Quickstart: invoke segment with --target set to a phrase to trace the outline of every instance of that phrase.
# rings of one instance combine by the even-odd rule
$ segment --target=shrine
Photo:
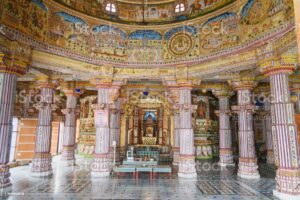
[[[300,0],[130,0],[0,0],[0,199],[11,199],[203,199],[300,199]]]

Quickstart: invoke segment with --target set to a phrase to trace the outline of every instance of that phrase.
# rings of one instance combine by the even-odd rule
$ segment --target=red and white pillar
[[[0,73],[0,191],[4,188],[8,188],[11,184],[9,177],[10,177],[9,168],[7,164],[9,161],[9,154],[11,138],[12,130],[12,118],[15,94],[16,87],[18,75],[9,72],[5,73]],[[5,65],[2,62],[1,65]]]
[[[111,104],[112,93],[111,88],[112,86],[111,81],[106,82],[98,80],[95,81],[95,83],[98,90],[97,104],[93,106],[94,108],[95,119],[96,135],[96,143],[95,147],[94,158],[91,168],[91,175],[94,177],[104,177],[109,176],[111,170],[112,160],[110,153],[110,136],[111,132],[110,125],[111,111],[112,113]]]
[[[233,87],[237,91],[238,99],[238,106],[232,106],[232,110],[233,110],[238,114],[239,126],[239,156],[238,175],[239,177],[249,179],[259,179],[260,177],[258,170],[257,159],[255,149],[255,141],[253,127],[253,115],[255,107],[252,103],[252,91],[255,85],[252,78],[240,78],[242,79],[235,80],[231,82]]]
[[[294,106],[291,100],[289,85],[289,75],[296,69],[297,63],[297,54],[287,54],[280,57],[269,57],[269,54],[264,54],[265,58],[260,61],[260,69],[264,75],[270,77],[271,95],[271,108],[272,132],[274,149],[275,165],[277,166],[276,177],[276,190],[274,190],[274,196],[281,199],[300,199],[300,157],[299,146],[297,138],[297,129],[295,121],[295,115]]]
[[[10,152],[10,146],[12,134],[12,123],[13,115],[14,103],[17,81],[18,77],[24,75],[28,69],[27,65],[28,61],[26,55],[31,55],[30,54],[30,50],[25,47],[20,45],[16,42],[12,42],[12,47],[18,47],[18,50],[18,51],[13,52],[16,49],[12,49],[12,51],[13,55],[7,52],[0,52],[0,196],[6,196],[11,190],[10,174],[8,165]],[[17,54],[22,50],[27,54],[21,56]],[[6,42],[11,42],[9,41],[3,41]]]
[[[193,106],[191,103],[191,96],[192,84],[184,84],[178,85],[179,93],[179,103],[178,107],[179,111],[179,137],[180,145],[179,154],[180,154],[178,162],[178,178],[196,178],[197,176],[195,165],[195,158],[194,135],[194,131],[192,125],[192,116]]]
[[[235,164],[233,160],[232,143],[232,136],[230,124],[230,116],[231,112],[230,107],[229,101],[230,103],[230,98],[233,94],[233,93],[227,90],[217,90],[213,92],[215,93],[214,94],[219,100],[219,110],[215,112],[219,117],[219,155],[220,159],[219,161],[219,165],[224,167],[229,166],[234,166]]]
[[[66,164],[69,165],[75,165],[75,151],[76,131],[76,116],[81,111],[77,109],[77,105],[78,97],[82,94],[79,92],[74,91],[76,90],[66,90],[65,92],[66,98],[67,96],[66,109],[61,110],[65,115],[65,120],[63,136],[62,154],[61,161]]]
[[[51,149],[52,122],[52,112],[55,108],[54,101],[54,92],[57,85],[47,82],[39,82],[40,94],[40,101],[34,106],[39,110],[38,119],[38,124],[36,134],[35,148],[35,152],[34,157],[32,161],[31,170],[32,176],[42,177],[52,175],[52,167],[51,163],[52,159],[50,151]]]

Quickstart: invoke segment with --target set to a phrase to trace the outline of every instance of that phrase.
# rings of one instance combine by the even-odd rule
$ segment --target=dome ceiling
[[[180,23],[171,23],[164,25],[154,25],[148,24],[144,26],[133,24],[115,23],[111,21],[89,16],[96,12],[92,10],[99,9],[99,17],[109,15],[104,14],[103,6],[110,4],[109,8],[114,9],[120,14],[119,1],[104,2],[87,0],[85,4],[79,4],[82,0],[69,0],[63,2],[69,4],[69,8],[56,0],[33,0],[29,1],[19,0],[14,1],[8,0],[0,0],[3,3],[0,22],[5,26],[1,29],[10,37],[23,43],[29,44],[34,51],[33,58],[35,65],[41,67],[40,63],[49,62],[49,55],[37,51],[42,51],[55,55],[59,55],[67,66],[76,66],[76,70],[109,74],[117,72],[124,73],[124,77],[133,74],[137,76],[145,69],[158,69],[157,74],[152,73],[148,75],[167,75],[174,72],[174,66],[178,66],[183,69],[182,74],[186,74],[183,66],[188,66],[190,71],[193,67],[193,76],[207,70],[213,73],[219,73],[221,69],[234,68],[249,68],[256,63],[256,49],[271,40],[283,37],[288,39],[275,44],[279,46],[283,44],[292,45],[295,38],[293,30],[293,12],[285,12],[292,9],[292,0],[285,3],[281,0],[268,1],[262,0],[244,0],[234,1],[226,6],[226,0],[214,1],[198,1],[209,3],[211,7],[223,4],[214,11],[203,16]],[[70,7],[75,5],[90,6],[84,8],[87,14],[83,14]],[[140,5],[133,0],[130,0],[132,5]],[[66,70],[61,67],[55,70]],[[55,63],[57,58],[52,57]],[[174,0],[167,3],[175,3]],[[94,8],[90,7],[95,4]]]
[[[82,13],[98,18],[126,24],[139,24],[143,25],[148,24],[165,24],[183,21],[208,14],[236,1],[237,0],[55,0],[55,1],[71,8]]]

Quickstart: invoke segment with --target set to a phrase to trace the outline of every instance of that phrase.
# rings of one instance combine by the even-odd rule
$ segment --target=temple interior
[[[265,199],[300,200],[300,69],[300,0],[46,0],[0,0],[0,199],[186,199]]]

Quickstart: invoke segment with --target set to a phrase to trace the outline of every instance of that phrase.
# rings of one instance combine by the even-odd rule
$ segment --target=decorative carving
[[[170,38],[168,48],[172,55],[173,54],[175,56],[184,56],[190,52],[193,47],[194,42],[192,36],[186,33],[180,32],[175,34]]]

